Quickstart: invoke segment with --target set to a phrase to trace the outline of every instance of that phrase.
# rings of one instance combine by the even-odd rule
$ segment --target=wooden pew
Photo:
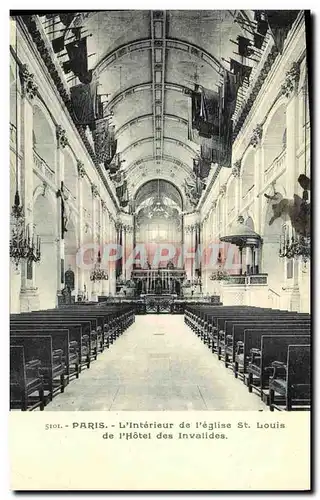
[[[81,326],[82,330],[81,344],[83,353],[85,351],[84,357],[86,361],[83,361],[83,356],[81,356],[82,366],[90,367],[90,361],[97,359],[98,352],[97,345],[97,339],[95,334],[96,320],[89,317],[88,319],[81,315],[76,316],[76,315],[59,316],[58,314],[46,313],[45,311],[41,312],[37,312],[18,315],[9,318],[11,325],[19,323],[25,323],[26,321],[32,324],[35,323],[44,325],[54,323],[55,327],[60,326],[60,328],[75,326],[76,325]],[[78,340],[73,338],[72,338],[72,340]]]
[[[93,342],[97,342],[96,350],[98,354],[98,349],[102,352],[105,346],[109,346],[116,338],[119,335],[132,323],[134,318],[132,308],[128,309],[126,306],[124,311],[117,308],[88,307],[82,308],[75,306],[68,306],[68,308],[62,309],[54,309],[42,311],[36,311],[32,313],[22,313],[28,317],[30,314],[48,317],[55,316],[63,318],[67,318],[86,319],[92,321],[92,326],[91,337]],[[22,317],[21,313],[20,315],[16,315],[13,317]]]
[[[285,311],[276,311],[269,309],[262,309],[258,311],[248,309],[243,312],[235,314],[233,311],[225,314],[219,315],[214,321],[215,325],[215,333],[212,334],[212,344],[218,354],[218,359],[221,359],[222,355],[226,353],[226,349],[232,345],[234,341],[233,338],[233,333],[232,326],[236,323],[243,323],[255,321],[266,321],[264,322],[279,320],[283,319],[287,321],[291,320],[295,320],[298,318],[297,313],[293,312],[293,313]],[[232,348],[232,362],[234,362],[234,345]],[[243,340],[239,338],[238,340]]]
[[[43,379],[39,372],[39,369],[41,365],[40,361],[35,359],[27,363],[25,359],[23,346],[17,345],[13,346],[10,346],[10,409],[19,409],[23,411],[32,410],[39,407],[42,412],[45,405]],[[38,397],[34,396],[38,392]]]
[[[57,391],[64,392],[65,384],[65,377],[66,369],[62,359],[62,352],[54,352],[52,345],[52,337],[48,336],[33,334],[27,331],[18,335],[14,334],[10,335],[10,345],[15,346],[22,346],[24,350],[24,354],[26,362],[37,360],[39,360],[41,364],[39,370],[43,378],[44,389],[48,391],[49,400],[52,400],[53,396]]]
[[[225,354],[225,365],[228,366],[229,360],[233,367],[235,376],[237,377],[239,373],[239,366],[245,367],[244,359],[246,360],[250,353],[250,348],[255,346],[250,346],[249,351],[248,350],[248,343],[244,344],[244,334],[246,329],[250,329],[265,330],[271,327],[270,334],[274,325],[275,328],[288,329],[298,327],[310,327],[310,319],[300,319],[290,315],[280,316],[273,315],[268,317],[264,316],[260,318],[256,317],[251,317],[245,321],[226,321],[226,331],[231,332],[231,334],[226,335]]]
[[[52,338],[52,345],[55,352],[60,349],[64,352],[62,358],[66,368],[66,385],[68,384],[73,376],[79,379],[80,367],[80,360],[78,352],[78,342],[74,341],[70,341],[70,331],[67,329],[52,329],[52,326],[47,325],[43,326],[35,324],[24,323],[12,327],[10,330],[10,334],[21,334],[26,331],[38,335],[50,335]]]
[[[288,345],[287,362],[272,361],[273,374],[270,379],[269,386],[269,407],[271,412],[275,409],[281,410],[283,406],[285,410],[290,411],[296,409],[310,409],[311,401],[311,368],[310,345]]]
[[[86,321],[78,322],[70,320],[61,320],[60,318],[40,316],[32,316],[27,319],[24,317],[15,319],[11,319],[11,323],[10,328],[20,328],[23,326],[27,326],[31,328],[36,327],[37,329],[41,328],[48,329],[46,328],[67,329],[69,332],[69,350],[71,347],[71,352],[75,350],[78,355],[80,363],[79,370],[80,374],[83,367],[91,368],[90,367],[92,356],[95,360],[95,355],[90,347],[91,343],[91,339],[90,335],[91,325],[90,321]]]
[[[303,344],[310,344],[310,335],[306,330],[294,331],[290,332],[283,330],[274,329],[270,335],[270,329],[260,336],[260,348],[251,348],[251,358],[248,367],[248,377],[247,381],[249,393],[255,389],[264,401],[268,404],[268,397],[269,379],[272,372],[272,361],[286,362],[287,358],[288,346],[292,344],[296,345]],[[253,330],[246,330],[245,334],[256,336],[257,332]]]

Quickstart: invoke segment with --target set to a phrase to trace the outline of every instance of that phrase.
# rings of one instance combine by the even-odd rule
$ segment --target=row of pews
[[[185,323],[196,333],[212,352],[216,354],[226,367],[232,370],[235,377],[240,379],[247,385],[249,392],[255,391],[268,406],[270,410],[309,410],[311,403],[311,367],[310,344],[311,319],[310,314],[256,307],[242,306],[217,306],[191,305],[185,308]]]
[[[86,306],[72,305],[62,309],[54,309],[24,313],[10,315],[10,409],[18,409],[23,411],[32,410],[36,408],[43,410],[56,394],[63,393],[71,380],[78,379],[83,369],[89,369],[92,361],[96,360],[99,354],[111,346],[114,342],[135,320],[134,311],[131,305],[120,305],[103,303]]]

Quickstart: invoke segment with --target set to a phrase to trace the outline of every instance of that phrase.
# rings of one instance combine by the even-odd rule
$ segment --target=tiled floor
[[[262,410],[267,409],[256,395],[250,393],[240,380],[235,379],[233,375],[184,323],[183,316],[157,315],[136,316],[136,322],[107,350],[94,361],[89,369],[82,372],[79,379],[70,382],[64,394],[60,394],[46,407],[46,411],[116,410]]]

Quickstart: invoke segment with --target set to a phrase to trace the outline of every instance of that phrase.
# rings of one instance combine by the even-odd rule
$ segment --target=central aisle
[[[249,393],[242,381],[235,379],[233,375],[184,323],[183,315],[146,315],[136,317],[135,323],[108,349],[98,356],[89,369],[82,372],[79,379],[70,383],[64,394],[60,394],[46,407],[46,411],[94,410],[98,411],[139,410],[266,410],[265,406],[256,395]]]

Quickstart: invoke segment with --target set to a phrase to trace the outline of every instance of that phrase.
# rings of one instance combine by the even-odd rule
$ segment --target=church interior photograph
[[[299,10],[149,10],[51,11],[10,11],[10,411],[234,410],[281,411],[311,411],[311,164],[311,133],[309,103],[310,75],[310,11]]]

